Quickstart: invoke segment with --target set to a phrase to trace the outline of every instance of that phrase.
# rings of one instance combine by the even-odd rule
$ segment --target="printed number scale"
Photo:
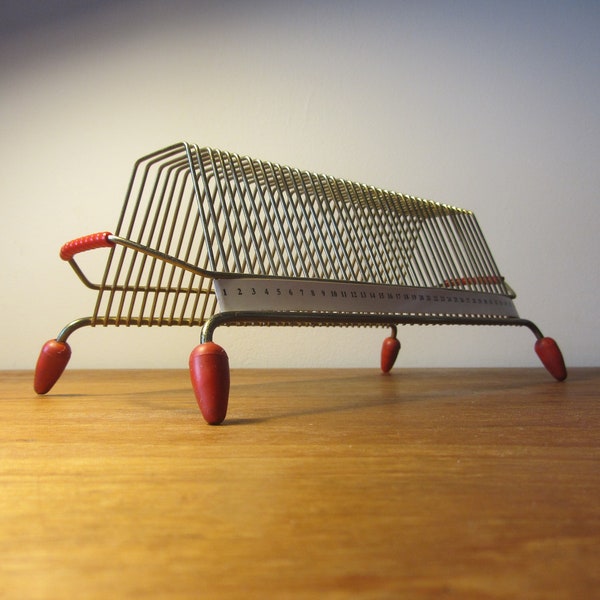
[[[237,278],[233,279],[218,279],[213,282],[221,311],[307,311],[353,313],[470,315],[515,317],[519,316],[512,300],[506,296],[461,290],[337,282],[322,282],[291,280],[278,280],[262,278]]]

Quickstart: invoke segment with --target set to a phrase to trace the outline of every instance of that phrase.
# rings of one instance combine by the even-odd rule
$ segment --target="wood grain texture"
[[[78,598],[566,598],[598,598],[600,554],[600,369],[571,369],[567,382],[555,383],[542,369],[478,370],[398,370],[388,377],[373,370],[233,370],[228,421],[218,428],[205,425],[196,406],[187,371],[67,371],[48,398],[32,393],[32,373],[1,373],[0,520],[0,599]]]

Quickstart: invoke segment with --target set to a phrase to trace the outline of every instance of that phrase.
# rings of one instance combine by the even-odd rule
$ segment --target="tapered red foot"
[[[45,394],[50,391],[62,374],[71,356],[71,350],[69,345],[65,342],[61,342],[54,340],[49,340],[42,348],[36,364],[34,379],[34,389],[37,394]]]
[[[206,422],[212,425],[217,425],[223,422],[227,413],[230,382],[230,375],[228,358],[224,349],[213,342],[207,342],[199,345],[191,352],[189,362],[191,381],[199,408]]]
[[[535,350],[538,356],[549,373],[559,381],[565,380],[567,376],[567,371],[562,354],[557,344],[554,339],[548,337],[544,337],[537,340],[535,344]]]
[[[395,336],[391,336],[384,339],[381,351],[381,369],[384,373],[388,373],[393,367],[400,349],[400,341]]]

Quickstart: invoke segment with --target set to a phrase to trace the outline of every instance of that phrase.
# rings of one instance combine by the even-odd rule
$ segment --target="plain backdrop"
[[[600,115],[600,3],[596,1],[476,1],[288,0],[145,1],[7,0],[0,9],[0,190],[1,254],[0,369],[31,369],[42,344],[73,319],[91,314],[95,298],[58,257],[58,248],[67,240],[96,231],[114,229],[134,161],[155,149],[186,140],[474,210],[502,273],[516,291],[518,312],[560,343],[569,366],[600,365],[599,335]],[[378,367],[380,341],[388,333],[380,329],[222,328],[215,337],[227,349],[233,367]],[[400,366],[537,366],[531,332],[514,328],[408,327],[400,330],[403,347]],[[186,367],[189,353],[198,341],[197,329],[89,328],[73,334],[71,367]]]

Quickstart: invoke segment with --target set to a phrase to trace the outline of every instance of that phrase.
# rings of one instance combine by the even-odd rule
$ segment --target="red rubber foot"
[[[189,364],[191,381],[199,408],[206,422],[211,425],[217,425],[223,422],[227,413],[230,382],[229,364],[227,354],[223,348],[212,342],[207,342],[197,346],[190,354]]]
[[[562,354],[557,344],[554,339],[548,337],[544,337],[537,340],[535,344],[535,350],[538,356],[549,373],[559,381],[565,380],[567,376],[567,372]]]
[[[59,342],[55,340],[50,340],[44,344],[37,361],[34,378],[34,389],[37,394],[47,394],[60,377],[66,367],[71,355],[71,350],[69,345],[65,342]]]
[[[384,339],[381,351],[381,369],[384,373],[388,373],[394,365],[400,349],[400,341],[395,337],[391,336]]]

